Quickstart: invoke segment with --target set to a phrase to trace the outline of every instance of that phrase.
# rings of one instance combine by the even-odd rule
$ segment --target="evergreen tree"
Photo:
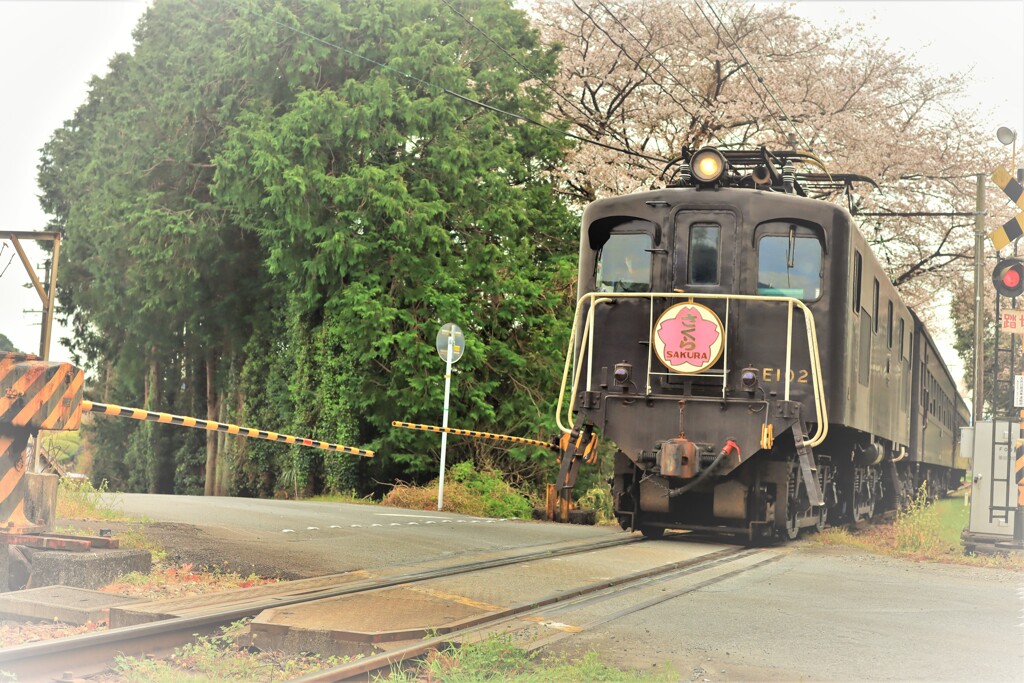
[[[491,431],[536,432],[549,418],[562,352],[575,246],[575,225],[544,178],[561,162],[561,138],[494,111],[500,109],[539,119],[546,106],[541,80],[555,72],[555,55],[538,41],[525,16],[504,1],[474,0],[459,7],[503,46],[501,51],[443,3],[425,0],[368,3],[157,0],[139,23],[134,53],[115,57],[108,75],[93,81],[88,100],[47,144],[40,170],[44,207],[67,236],[62,251],[60,302],[76,328],[75,349],[101,374],[108,401],[240,422],[379,450],[373,472],[357,459],[206,434],[205,458],[194,434],[165,425],[109,427],[96,434],[98,468],[104,441],[121,446],[124,461],[107,467],[131,490],[187,491],[203,480],[206,491],[269,495],[287,479],[292,490],[368,489],[370,478],[436,471],[437,437],[391,429],[391,420],[439,421],[443,368],[432,346],[439,325],[455,321],[466,331],[468,348],[455,377],[452,416],[461,424]],[[492,446],[453,442],[453,458],[492,457]]]

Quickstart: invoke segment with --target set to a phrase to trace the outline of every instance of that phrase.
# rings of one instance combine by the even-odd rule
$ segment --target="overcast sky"
[[[132,30],[147,6],[146,0],[0,0],[0,89],[4,103],[0,110],[0,230],[43,230],[48,220],[39,207],[35,180],[39,149],[85,99],[89,77],[105,73],[108,60],[116,53],[132,50]],[[973,103],[993,131],[1004,124],[1024,133],[1024,0],[843,2],[813,0],[795,3],[796,12],[814,22],[864,25],[864,32],[887,42],[891,48],[911,53],[933,73],[941,74],[973,69],[972,87],[964,96]],[[38,352],[40,331],[40,302],[21,263],[8,240],[0,240],[0,330],[23,351]],[[56,361],[70,358],[57,341],[68,332],[56,328],[50,356]],[[960,362],[948,347],[942,353],[951,364]],[[29,252],[36,264],[41,263],[37,249]]]

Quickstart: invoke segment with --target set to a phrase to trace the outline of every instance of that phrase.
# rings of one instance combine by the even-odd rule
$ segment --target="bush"
[[[502,518],[531,518],[533,505],[529,498],[517,491],[505,481],[500,472],[488,469],[478,472],[470,461],[454,465],[447,473],[444,492],[443,510],[463,514]],[[416,487],[403,484],[396,484],[382,501],[384,505],[426,510],[436,509],[439,482],[435,480],[424,486]]]
[[[504,518],[531,518],[533,505],[526,497],[511,487],[504,479],[501,472],[494,470],[477,471],[471,462],[466,461],[452,467],[449,474],[452,480],[466,487],[469,492],[482,501],[484,516]]]
[[[933,505],[927,489],[927,482],[923,482],[916,495],[906,508],[898,511],[893,526],[896,550],[903,553],[928,557],[935,557],[959,551],[943,537],[943,521],[937,507]]]
[[[582,509],[593,509],[596,513],[596,522],[599,524],[605,524],[615,521],[611,492],[608,486],[596,486],[591,488],[581,495],[578,501],[578,507]]]

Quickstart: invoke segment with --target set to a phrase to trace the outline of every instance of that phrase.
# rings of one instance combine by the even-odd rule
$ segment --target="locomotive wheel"
[[[827,523],[828,515],[827,505],[823,505],[820,510],[818,514],[817,520],[815,524],[815,530],[820,533],[827,527]]]
[[[797,514],[794,509],[791,509],[787,518],[785,529],[785,533],[788,540],[796,540],[800,532],[800,528],[798,523]]]
[[[863,513],[861,518],[866,520],[874,517],[876,504],[875,503],[875,498],[869,491],[868,496],[866,504],[866,509]]]

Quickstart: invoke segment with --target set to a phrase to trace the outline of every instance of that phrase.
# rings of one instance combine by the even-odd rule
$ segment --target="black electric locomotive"
[[[796,172],[813,157],[796,152],[702,150],[681,157],[677,175],[667,188],[594,201],[584,210],[580,243],[578,303],[557,416],[569,450],[590,442],[589,433],[598,432],[617,446],[612,483],[614,511],[622,527],[656,537],[670,528],[724,532],[759,539],[797,536],[803,528],[855,521],[898,506],[927,481],[932,492],[943,491],[959,482],[958,434],[969,413],[920,318],[903,303],[846,209],[808,194],[865,178]],[[573,453],[565,453],[559,481],[564,490],[574,477]]]

